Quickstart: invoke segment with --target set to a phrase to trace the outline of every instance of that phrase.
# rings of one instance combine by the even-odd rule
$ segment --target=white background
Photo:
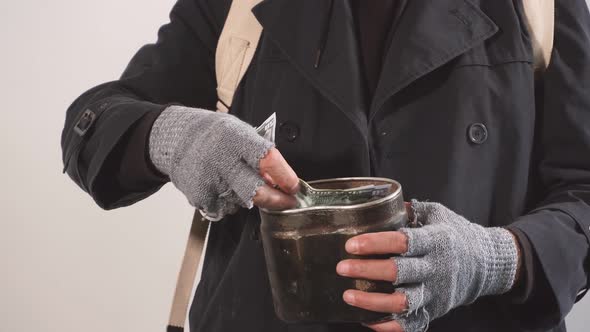
[[[132,207],[109,212],[102,211],[65,176],[61,174],[60,136],[66,109],[73,100],[86,89],[118,77],[135,51],[143,44],[154,41],[158,27],[165,22],[174,0],[107,0],[97,1],[65,0],[43,1],[25,0],[9,1],[0,1],[0,106],[0,150],[2,155],[0,166],[0,332],[73,332],[164,331],[177,271],[180,262],[192,212],[181,195],[168,185],[155,196]],[[575,308],[568,320],[571,332],[588,331],[590,296]]]

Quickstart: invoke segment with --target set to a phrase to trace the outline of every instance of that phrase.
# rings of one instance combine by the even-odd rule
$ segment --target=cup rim
[[[362,209],[383,203],[396,198],[401,194],[402,190],[401,184],[397,181],[392,179],[379,177],[350,177],[346,178],[336,178],[316,180],[308,182],[310,185],[315,184],[329,182],[360,181],[365,181],[369,180],[376,181],[381,181],[393,184],[398,188],[394,191],[386,196],[373,201],[358,204],[348,205],[315,206],[311,207],[297,208],[285,210],[269,210],[265,208],[259,208],[259,210],[269,215],[281,215],[283,216],[302,213],[312,211],[346,210]]]

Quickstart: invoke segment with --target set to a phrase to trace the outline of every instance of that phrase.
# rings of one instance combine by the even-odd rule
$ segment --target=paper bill
[[[266,139],[274,143],[275,142],[276,124],[276,113],[273,113],[268,119],[263,122],[260,126],[256,128],[257,133]]]
[[[306,207],[321,206],[342,206],[360,204],[387,196],[390,192],[391,184],[375,185],[371,185],[347,189],[318,189],[314,188],[304,181],[300,179],[300,191],[295,195],[298,202],[298,207],[302,208]]]

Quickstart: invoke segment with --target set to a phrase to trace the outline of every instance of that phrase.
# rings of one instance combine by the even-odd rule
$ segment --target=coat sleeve
[[[585,0],[558,0],[556,4],[556,19],[555,44],[550,65],[543,77],[543,90],[541,104],[537,113],[536,149],[539,160],[536,171],[540,176],[545,197],[528,214],[516,220],[512,226],[523,232],[530,241],[538,261],[535,271],[536,284],[545,286],[533,290],[534,296],[524,306],[535,307],[535,314],[526,324],[547,327],[554,326],[561,322],[575,303],[581,291],[588,287],[589,269],[588,263],[590,236],[590,17]],[[543,299],[543,303],[538,303],[538,299]]]
[[[160,28],[157,43],[143,46],[134,56],[119,80],[100,85],[82,94],[67,110],[61,141],[64,169],[76,184],[91,195],[98,205],[106,209],[130,204],[149,195],[158,189],[156,182],[150,189],[140,193],[125,192],[115,181],[100,181],[100,179],[115,179],[119,158],[115,153],[139,120],[152,112],[160,112],[168,106],[174,104],[210,109],[214,109],[216,101],[216,84],[214,64],[215,51],[218,38],[229,10],[230,0],[179,0],[172,9],[169,23]]]

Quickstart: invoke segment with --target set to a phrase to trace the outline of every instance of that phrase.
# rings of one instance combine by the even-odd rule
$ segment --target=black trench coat
[[[231,113],[255,126],[277,111],[278,121],[277,146],[301,178],[309,180],[335,177],[372,176],[395,178],[403,184],[406,198],[441,202],[470,220],[486,226],[511,226],[527,235],[537,260],[532,294],[523,302],[514,301],[505,296],[487,297],[457,309],[432,323],[429,331],[564,331],[563,318],[571,309],[578,293],[587,286],[590,220],[590,16],[584,0],[558,0],[555,46],[550,67],[535,81],[530,37],[525,28],[521,1],[499,0],[410,0],[391,43],[396,46],[385,57],[382,76],[372,101],[364,100],[356,39],[348,1],[336,1],[324,52],[319,68],[313,68],[329,1],[319,0],[265,0],[253,10],[265,29],[256,56],[237,93]],[[179,0],[171,14],[171,22],[160,29],[158,43],[145,46],[137,53],[120,79],[87,91],[68,109],[62,144],[67,173],[104,208],[110,209],[131,204],[155,192],[160,184],[141,191],[123,190],[117,181],[117,160],[109,160],[132,126],[142,117],[175,104],[214,110],[216,102],[214,62],[216,43],[229,8],[230,0]],[[190,314],[192,331],[291,331],[296,332],[365,331],[360,325],[285,325],[274,315],[259,233],[259,218],[256,210],[244,211],[212,225],[203,274]],[[88,109],[86,119],[78,121]]]

